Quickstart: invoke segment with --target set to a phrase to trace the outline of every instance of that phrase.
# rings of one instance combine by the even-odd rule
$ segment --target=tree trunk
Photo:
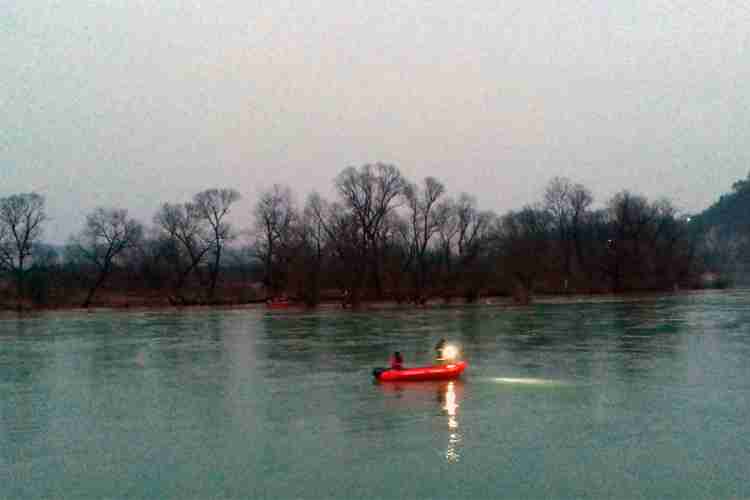
[[[216,254],[214,261],[214,265],[212,266],[210,279],[211,279],[209,295],[209,299],[213,301],[215,297],[215,291],[218,279],[220,259],[221,257],[221,247],[217,247]]]
[[[17,297],[17,306],[20,311],[23,307],[24,291],[24,271],[22,265],[22,260],[16,273]]]
[[[92,301],[95,293],[104,282],[109,271],[110,270],[106,269],[101,271],[95,283],[89,290],[86,298],[82,306],[84,308],[88,308]]]
[[[265,261],[266,269],[266,280],[268,288],[271,292],[272,297],[276,295],[278,291],[276,287],[274,282],[273,267],[273,256],[274,252],[273,243],[273,236],[269,231],[267,234],[268,241],[269,246]]]

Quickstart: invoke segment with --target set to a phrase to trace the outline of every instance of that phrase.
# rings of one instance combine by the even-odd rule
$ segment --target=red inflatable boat
[[[420,381],[453,379],[459,377],[468,364],[464,361],[459,361],[451,364],[399,369],[401,370],[377,368],[373,371],[373,376],[379,381]]]

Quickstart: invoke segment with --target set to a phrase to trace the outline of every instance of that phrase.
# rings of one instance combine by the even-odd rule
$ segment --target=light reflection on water
[[[458,415],[457,411],[459,407],[457,400],[455,383],[453,381],[446,383],[445,390],[445,405],[443,408],[448,416],[448,426],[449,432],[448,447],[445,456],[447,461],[451,463],[458,462],[460,458],[460,454],[458,450],[458,446],[461,441],[461,436],[459,432]]]
[[[441,433],[447,441],[446,449],[444,455],[447,463],[457,463],[461,458],[460,446],[462,441],[462,437],[459,422],[459,411],[461,398],[463,397],[464,383],[460,378],[454,381],[390,382],[376,383],[383,395],[395,397],[404,404],[392,408],[393,412],[418,411],[427,416],[435,409],[439,410],[442,417],[439,428]]]
[[[529,386],[537,386],[558,387],[570,385],[570,383],[559,380],[555,380],[535,378],[523,378],[501,377],[495,377],[490,379],[494,382],[501,384]]]

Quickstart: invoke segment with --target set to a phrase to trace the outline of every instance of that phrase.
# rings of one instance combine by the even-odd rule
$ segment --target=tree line
[[[346,168],[334,179],[335,199],[327,200],[315,192],[308,195],[301,207],[289,186],[275,185],[259,194],[245,229],[234,227],[227,219],[241,195],[235,189],[209,189],[196,194],[190,201],[163,203],[148,226],[129,216],[125,208],[102,207],[87,215],[84,226],[60,249],[43,244],[43,228],[48,219],[42,195],[16,194],[0,199],[0,269],[3,277],[2,300],[5,304],[56,306],[129,303],[181,304],[247,302],[284,294],[311,306],[333,299],[355,306],[366,300],[388,300],[421,304],[432,299],[473,301],[483,295],[510,295],[524,304],[536,293],[589,293],[663,290],[696,285],[698,275],[711,264],[702,255],[706,232],[691,231],[689,218],[679,213],[668,200],[651,201],[639,194],[622,190],[595,210],[590,189],[560,176],[550,180],[540,201],[501,215],[479,208],[475,197],[463,192],[451,197],[442,181],[430,176],[417,183],[409,180],[393,165],[380,163]]]

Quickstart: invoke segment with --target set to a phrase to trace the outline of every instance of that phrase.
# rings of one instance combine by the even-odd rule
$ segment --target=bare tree
[[[613,291],[618,292],[623,289],[625,275],[632,279],[644,273],[641,259],[642,243],[648,236],[649,227],[655,219],[656,213],[645,197],[622,190],[610,199],[605,213],[609,229],[609,237],[606,243],[606,250],[601,269],[611,280]]]
[[[208,223],[211,237],[211,245],[213,256],[213,261],[210,267],[210,275],[211,279],[209,297],[213,300],[220,270],[222,252],[226,243],[231,241],[237,237],[230,223],[225,220],[233,204],[241,198],[240,193],[233,189],[208,189],[195,195],[193,202],[197,213]]]
[[[437,241],[437,249],[444,288],[444,296],[448,301],[457,287],[462,282],[469,287],[464,291],[469,299],[474,300],[482,281],[486,280],[487,274],[478,269],[478,258],[490,250],[489,243],[491,232],[496,216],[492,211],[478,211],[476,198],[462,192],[456,202],[450,198],[438,202],[434,208],[434,218]]]
[[[418,298],[415,293],[416,284],[415,279],[415,246],[413,242],[413,235],[408,218],[403,216],[397,212],[391,212],[386,218],[382,226],[379,247],[381,253],[383,276],[388,282],[389,288],[394,299],[399,303],[408,298],[414,299]]]
[[[551,214],[542,208],[526,206],[520,211],[507,213],[499,222],[498,237],[501,254],[505,265],[515,278],[517,286],[513,298],[522,303],[528,303],[531,299],[536,281],[547,269],[545,264],[548,260],[549,238],[552,226]]]
[[[429,271],[427,253],[430,243],[440,230],[443,215],[438,206],[438,201],[445,192],[445,186],[433,177],[426,177],[422,187],[408,185],[405,190],[408,212],[408,241],[411,248],[410,255],[414,256],[416,265],[413,271],[416,300],[424,300],[423,294],[427,275]]]
[[[549,213],[551,217],[551,221],[556,238],[556,246],[560,249],[563,272],[566,276],[570,276],[571,272],[571,257],[572,253],[571,240],[571,215],[572,209],[570,201],[570,197],[572,189],[572,183],[568,178],[555,177],[548,184],[544,194],[544,207]]]
[[[149,229],[148,233],[137,247],[137,251],[132,252],[129,256],[128,263],[133,269],[133,278],[140,280],[149,290],[163,290],[166,284],[173,285],[173,277],[176,272],[175,265],[176,257],[179,252],[176,242],[164,235],[158,227],[154,226]],[[172,300],[171,294],[168,299]]]
[[[212,248],[212,241],[209,235],[207,222],[198,211],[194,203],[177,204],[164,203],[154,217],[154,223],[157,231],[171,242],[172,250],[172,259],[178,273],[175,292],[180,300],[184,301],[182,290],[187,278],[196,271]]]
[[[300,228],[302,267],[304,272],[302,296],[307,305],[313,307],[318,305],[320,301],[321,275],[325,257],[328,253],[327,249],[328,245],[322,212],[323,201],[317,193],[312,193],[308,198],[302,216],[302,221]]]
[[[494,217],[493,213],[488,211],[480,212],[476,206],[476,198],[465,193],[462,193],[455,207],[457,222],[457,249],[459,257],[465,262],[475,258],[479,251],[492,221]]]
[[[306,208],[306,213],[310,216],[316,227],[316,238],[320,238],[316,243],[320,244],[334,257],[330,271],[330,278],[344,290],[344,305],[348,305],[352,300],[351,293],[359,284],[359,277],[362,257],[360,248],[361,236],[358,224],[353,215],[342,205],[338,203],[328,203],[316,193],[309,198]]]
[[[459,230],[459,222],[457,212],[457,206],[455,201],[449,198],[440,202],[436,208],[436,217],[438,220],[438,230],[439,252],[445,274],[450,274],[453,270],[452,263],[456,237]]]
[[[4,268],[13,273],[16,283],[19,306],[24,297],[24,279],[33,261],[34,246],[38,243],[42,233],[42,225],[46,218],[44,207],[45,201],[43,197],[35,193],[13,195],[0,199],[0,268]]]
[[[291,190],[287,187],[275,184],[272,188],[262,193],[254,209],[256,244],[257,253],[264,262],[266,276],[264,281],[272,293],[276,293],[281,286],[276,273],[286,274],[286,269],[279,269],[287,267],[281,261],[285,259],[288,263],[296,234],[295,224],[299,221],[299,216],[296,211]]]
[[[647,260],[650,268],[648,274],[653,285],[659,288],[675,287],[686,280],[691,268],[695,249],[689,238],[686,217],[679,215],[677,210],[668,199],[660,199],[652,204],[654,216],[651,226],[649,242],[650,254]]]
[[[571,236],[574,242],[575,252],[579,269],[584,270],[588,268],[584,257],[582,235],[584,231],[584,227],[589,221],[591,215],[589,208],[593,202],[593,197],[590,191],[586,187],[581,184],[575,184],[569,194],[568,199],[571,207],[570,216],[570,226]]]
[[[556,238],[556,246],[560,249],[562,268],[566,276],[570,276],[572,272],[572,258],[574,251],[580,268],[582,265],[581,226],[584,222],[587,210],[593,200],[589,191],[580,184],[575,184],[566,178],[556,177],[549,182],[544,195],[544,208],[551,214],[551,222]]]
[[[490,211],[479,211],[476,206],[476,199],[466,194],[462,194],[456,204],[457,232],[458,271],[465,285],[464,294],[469,301],[477,300],[481,288],[488,279],[488,274],[479,263],[480,257],[488,253],[491,229],[497,215]]]
[[[361,290],[369,272],[373,272],[376,278],[379,279],[378,242],[384,220],[398,205],[398,197],[403,194],[406,182],[398,169],[392,165],[378,163],[373,165],[367,164],[359,168],[349,167],[340,173],[335,183],[344,208],[355,225],[353,229],[356,235],[357,267],[355,273],[357,277],[352,292],[352,302],[358,304]]]
[[[98,272],[96,279],[90,287],[82,307],[88,307],[91,303],[96,292],[103,284],[112,271],[118,259],[125,251],[138,245],[143,236],[143,225],[136,220],[128,217],[127,210],[123,209],[103,208],[98,208],[87,216],[84,228],[79,235],[68,244],[68,255],[74,258],[80,257],[94,265]]]

